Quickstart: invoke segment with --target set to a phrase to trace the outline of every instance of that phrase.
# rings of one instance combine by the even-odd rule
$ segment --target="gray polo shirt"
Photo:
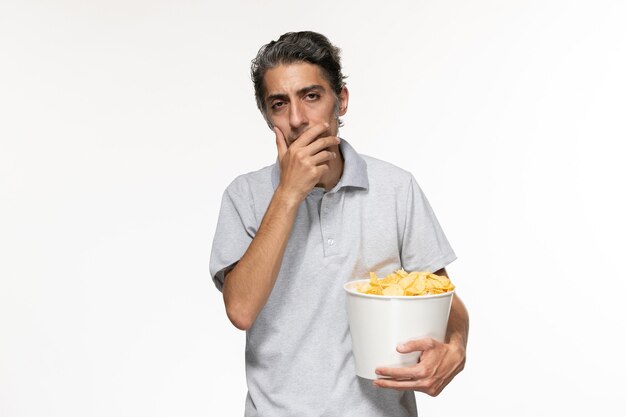
[[[246,335],[246,374],[248,389],[244,416],[317,416],[417,416],[414,393],[373,387],[371,381],[355,376],[343,286],[346,281],[368,277],[369,271],[384,275],[398,269],[435,271],[444,267],[456,258],[426,198],[410,173],[383,161],[357,154],[347,141],[342,140],[340,148],[345,161],[343,176],[330,192],[315,187],[300,205],[276,283],[267,303]],[[240,259],[254,237],[280,179],[280,166],[274,165],[237,177],[224,192],[210,260],[210,271],[217,289],[222,290],[225,271]]]

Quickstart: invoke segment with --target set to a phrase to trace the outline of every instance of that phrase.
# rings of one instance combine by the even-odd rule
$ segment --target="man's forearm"
[[[224,283],[223,294],[227,314],[232,323],[239,329],[246,330],[253,324],[257,316],[267,301],[274,286],[282,261],[285,250],[294,222],[300,201],[284,194],[279,186],[271,201],[255,236],[247,250],[233,270],[228,273]]]
[[[466,307],[455,292],[453,299],[449,316],[445,342],[448,343],[454,343],[456,344],[465,351],[467,344],[469,329],[469,316]],[[435,272],[436,275],[441,275],[449,277],[445,268],[443,268]]]
[[[446,342],[456,344],[464,350],[466,349],[469,330],[469,318],[467,310],[460,298],[455,294],[453,297],[446,335]]]

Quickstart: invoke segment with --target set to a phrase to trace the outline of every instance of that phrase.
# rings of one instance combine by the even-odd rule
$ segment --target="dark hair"
[[[345,84],[344,79],[346,78],[342,73],[340,59],[340,49],[333,45],[324,35],[311,31],[289,32],[279,37],[278,41],[273,41],[261,47],[251,65],[251,75],[254,85],[256,103],[271,129],[272,125],[268,119],[264,100],[265,94],[264,76],[267,70],[282,64],[289,64],[297,62],[306,62],[319,66],[324,77],[329,83],[337,99],[336,113],[338,114],[339,95]]]

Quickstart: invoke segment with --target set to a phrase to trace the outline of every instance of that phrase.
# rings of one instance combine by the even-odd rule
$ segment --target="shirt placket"
[[[320,210],[320,222],[322,234],[322,242],[324,250],[324,256],[328,257],[339,254],[339,236],[337,228],[337,220],[338,194],[333,192],[334,193],[325,193],[322,198]]]

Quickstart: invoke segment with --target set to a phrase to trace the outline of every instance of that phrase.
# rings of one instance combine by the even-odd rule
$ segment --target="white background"
[[[623,149],[626,107],[626,4],[622,1],[476,1],[338,2],[232,1],[219,5],[207,1],[141,0],[36,2],[0,0],[0,415],[5,417],[62,416],[241,416],[245,398],[244,335],[227,322],[220,294],[209,279],[208,262],[222,191],[236,175],[274,163],[274,139],[255,107],[248,66],[259,47],[289,30],[317,30],[341,47],[351,100],[342,134],[361,152],[410,169],[428,196],[459,258],[448,269],[471,313],[471,332],[466,369],[437,399],[417,394],[420,416],[552,416],[623,415],[625,285],[623,267],[625,220]]]

